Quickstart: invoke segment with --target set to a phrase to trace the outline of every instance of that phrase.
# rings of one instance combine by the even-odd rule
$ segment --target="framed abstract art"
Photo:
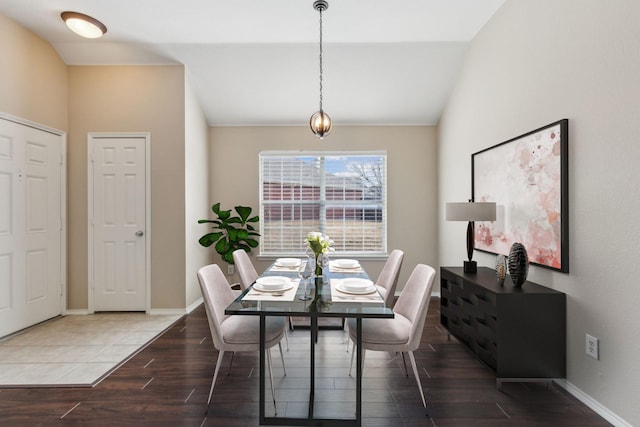
[[[475,248],[489,253],[508,255],[511,245],[518,241],[526,247],[530,263],[562,272],[569,272],[568,222],[568,119],[563,119],[486,149],[472,154],[472,199],[477,202],[497,202],[497,218],[495,222],[477,222],[475,228]]]

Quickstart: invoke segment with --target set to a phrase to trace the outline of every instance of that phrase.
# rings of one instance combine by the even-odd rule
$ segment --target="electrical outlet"
[[[598,339],[588,334],[586,334],[586,354],[591,357],[597,360],[599,360],[599,346]]]
[[[228,264],[227,269],[227,274],[229,275],[233,275],[235,273],[235,269],[233,264]]]

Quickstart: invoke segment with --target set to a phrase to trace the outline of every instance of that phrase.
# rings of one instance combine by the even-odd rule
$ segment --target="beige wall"
[[[213,127],[210,132],[211,151],[210,156],[211,202],[222,202],[223,208],[230,209],[236,205],[247,205],[257,210],[259,206],[259,173],[258,154],[264,150],[329,150],[333,151],[386,150],[388,155],[387,189],[388,193],[388,249],[400,248],[406,252],[398,287],[402,288],[412,269],[420,262],[438,267],[437,246],[437,148],[435,127],[335,127],[330,136],[321,140],[317,139],[306,126],[295,127]],[[380,260],[363,262],[371,277],[377,277],[384,262]],[[252,257],[259,272],[274,260],[256,260],[254,251]],[[231,282],[238,281],[237,275],[229,278]],[[219,256],[215,253],[215,262],[221,262]],[[207,230],[203,224],[202,233]]]
[[[464,256],[464,227],[442,221],[443,201],[466,199],[470,193],[470,154],[562,118],[569,118],[569,186],[570,274],[562,274],[531,266],[529,279],[567,293],[567,387],[596,407],[601,404],[615,415],[610,421],[618,425],[640,425],[640,407],[637,403],[640,385],[639,342],[638,239],[640,235],[638,185],[640,181],[638,115],[640,111],[640,2],[633,0],[602,1],[598,0],[508,0],[473,42],[439,127],[440,159],[440,258],[443,265],[459,265]],[[585,332],[600,338],[600,361],[585,355]],[[475,257],[481,265],[493,267],[494,256],[478,252]]]
[[[206,218],[210,212],[209,195],[209,144],[208,135],[209,129],[204,116],[187,77],[185,84],[185,225],[186,291],[186,306],[189,307],[199,300],[202,296],[197,278],[197,270],[201,267],[210,263],[212,259],[210,251],[197,242],[202,234],[202,227],[196,222],[200,219]]]
[[[0,50],[2,57],[2,64],[0,68],[0,112],[6,113],[60,130],[66,131],[68,126],[67,113],[67,68],[52,46],[10,19],[0,14]]]
[[[87,134],[91,132],[151,132],[151,305],[152,309],[185,308],[185,99],[184,68],[180,66],[70,66],[69,71],[68,197],[68,309],[87,309]]]

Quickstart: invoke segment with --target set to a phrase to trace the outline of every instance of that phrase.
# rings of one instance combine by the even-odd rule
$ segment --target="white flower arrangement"
[[[334,246],[334,241],[327,236],[322,233],[318,232],[310,232],[305,239],[305,241],[314,253],[316,256],[322,253],[326,253],[334,251],[333,244]]]

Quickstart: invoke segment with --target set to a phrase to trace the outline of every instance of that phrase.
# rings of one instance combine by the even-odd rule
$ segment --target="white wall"
[[[612,412],[616,424],[640,425],[638,394],[640,387],[640,292],[637,278],[640,270],[638,260],[640,230],[639,213],[640,152],[640,3],[636,0],[508,0],[473,41],[464,66],[439,126],[440,265],[459,265],[464,257],[465,226],[442,221],[444,201],[464,200],[470,196],[470,154],[562,118],[569,118],[569,182],[570,274],[562,274],[531,266],[529,279],[567,293],[567,379],[569,388]],[[585,355],[585,332],[600,338],[600,361]],[[482,265],[493,267],[494,256],[477,252],[474,258]]]
[[[69,309],[84,309],[88,306],[87,214],[87,133],[92,132],[151,132],[151,224],[146,225],[151,234],[151,306],[152,310],[185,308],[185,206],[185,106],[184,66],[179,65],[163,66],[68,66],[68,111],[69,123],[67,159],[68,235],[68,269],[67,296]]]
[[[196,223],[198,219],[207,218],[210,206],[209,199],[209,184],[208,169],[209,153],[208,126],[201,108],[189,81],[188,73],[185,73],[185,209],[185,257],[186,308],[190,306],[202,297],[197,278],[197,269],[211,262],[210,251],[199,245],[198,240],[202,234],[202,227]]]

